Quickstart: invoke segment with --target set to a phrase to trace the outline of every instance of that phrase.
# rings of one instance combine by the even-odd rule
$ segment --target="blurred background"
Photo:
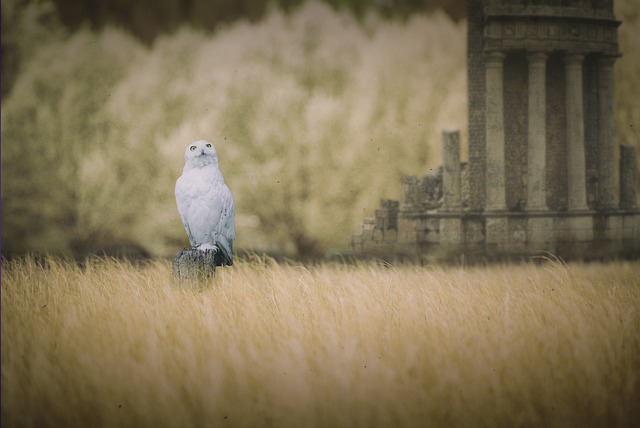
[[[99,252],[170,257],[189,244],[175,205],[174,185],[182,170],[184,149],[193,140],[206,139],[216,144],[223,173],[236,201],[237,249],[297,258],[319,258],[346,249],[350,235],[356,232],[363,218],[372,216],[380,198],[402,199],[402,175],[425,175],[440,163],[441,131],[458,128],[466,145],[466,0],[161,0],[126,1],[120,0],[2,0],[2,256],[34,252],[80,257]],[[640,148],[640,1],[616,0],[615,16],[623,22],[618,32],[622,56],[615,67],[617,143],[628,142]]]

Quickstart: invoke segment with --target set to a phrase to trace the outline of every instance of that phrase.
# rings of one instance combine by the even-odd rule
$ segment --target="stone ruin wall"
[[[359,233],[352,236],[350,244],[354,255],[391,259],[408,259],[434,261],[458,259],[479,260],[528,257],[534,255],[558,255],[566,259],[577,258],[589,259],[617,257],[637,257],[640,253],[640,213],[636,199],[637,181],[636,153],[634,146],[624,145],[620,147],[620,208],[613,211],[604,212],[590,211],[575,216],[566,211],[551,212],[546,215],[529,215],[525,212],[510,211],[504,224],[503,240],[487,243],[487,227],[495,227],[497,218],[475,212],[470,204],[471,186],[468,162],[458,162],[459,168],[451,167],[456,161],[459,150],[459,132],[444,132],[444,158],[449,157],[449,175],[442,165],[433,172],[422,177],[404,176],[404,200],[382,199],[374,217],[364,219]],[[459,174],[459,195],[455,191],[445,194],[444,188]]]

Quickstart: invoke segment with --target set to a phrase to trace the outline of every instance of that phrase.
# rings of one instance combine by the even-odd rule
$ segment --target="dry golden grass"
[[[106,260],[93,260],[83,267],[59,260],[50,260],[45,268],[28,259],[2,263],[2,426],[67,427],[323,426],[632,426],[640,422],[640,265],[630,263],[568,264],[558,262],[470,268],[360,265],[288,266],[257,260],[241,261],[234,268],[220,269],[212,283],[202,289],[173,283],[169,262],[156,261],[140,266]]]

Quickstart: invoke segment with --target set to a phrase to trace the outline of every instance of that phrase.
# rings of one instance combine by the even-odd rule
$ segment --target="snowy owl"
[[[216,265],[233,265],[232,255],[233,243],[235,239],[235,228],[234,223],[235,209],[232,193],[226,184],[219,168],[217,152],[213,144],[207,141],[201,140],[189,144],[184,153],[185,163],[182,174],[176,182],[175,193],[178,210],[192,247],[201,251],[216,251]]]

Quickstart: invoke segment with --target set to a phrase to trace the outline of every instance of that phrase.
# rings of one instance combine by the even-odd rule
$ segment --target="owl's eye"
[[[190,151],[192,151],[196,150],[196,146],[190,146]]]
[[[211,144],[206,144],[207,149],[208,148],[211,148]]]

